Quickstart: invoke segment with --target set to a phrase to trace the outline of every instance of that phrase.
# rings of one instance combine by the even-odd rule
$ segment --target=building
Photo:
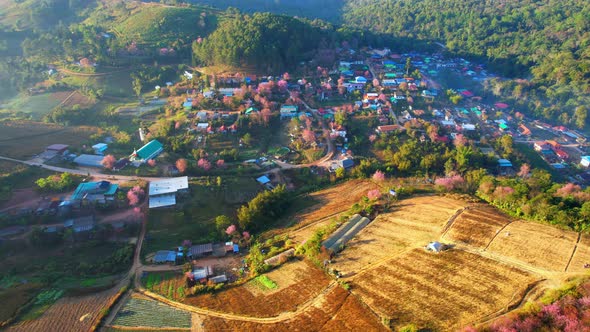
[[[281,118],[290,117],[294,117],[298,116],[298,107],[295,105],[282,105],[280,109],[280,116]]]
[[[590,156],[581,156],[581,159],[580,164],[584,167],[590,167]]]
[[[342,168],[347,169],[354,166],[354,162],[353,159],[349,158],[339,160],[335,161],[334,160],[330,166],[330,171],[336,171],[336,169]]]
[[[158,250],[152,260],[154,262],[152,263],[160,264],[171,263],[175,264],[176,262],[177,255],[175,251],[167,250],[160,250],[159,252]]]
[[[436,242],[431,242],[427,245],[426,249],[433,252],[438,253],[444,250],[444,245],[439,242],[435,241]]]
[[[96,155],[82,154],[75,158],[74,158],[73,162],[77,164],[79,166],[91,167],[95,167],[102,168],[103,167],[102,163],[101,163],[104,157],[101,155]]]
[[[149,187],[149,208],[154,208],[172,206],[176,205],[176,201],[177,195],[188,192],[188,176],[183,177],[169,178],[150,182]]]
[[[160,142],[156,140],[152,140],[146,144],[138,150],[133,152],[129,159],[134,162],[142,163],[155,158],[163,151],[163,146]]]
[[[113,184],[107,181],[101,181],[97,182],[87,182],[79,184],[75,191],[70,197],[70,201],[80,202],[83,200],[94,202],[103,202],[110,201],[114,200],[118,188],[118,184]]]
[[[95,220],[93,216],[85,216],[87,217],[83,217],[72,219],[66,220],[64,223],[64,227],[67,228],[71,228],[74,233],[78,233],[87,232],[93,230],[96,225],[96,224]]]
[[[208,243],[206,244],[194,245],[189,248],[187,254],[188,258],[194,258],[206,255],[209,255],[213,253],[213,245],[212,243]]]
[[[552,146],[546,142],[544,141],[534,142],[534,150],[538,152],[549,151],[551,150]]]
[[[95,154],[98,155],[104,155],[104,152],[107,150],[108,146],[106,143],[99,143],[92,146],[93,149]]]
[[[398,130],[402,130],[403,127],[401,127],[398,125],[383,125],[377,127],[376,132],[380,134],[386,134],[397,131]]]
[[[51,153],[58,154],[62,155],[66,153],[69,147],[68,145],[62,144],[53,144],[51,145],[46,147],[45,151]]]

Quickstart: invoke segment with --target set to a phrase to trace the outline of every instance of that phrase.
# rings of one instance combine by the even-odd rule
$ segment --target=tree
[[[529,177],[530,169],[530,168],[529,164],[525,163],[523,164],[522,164],[518,173],[517,174],[518,176],[522,178],[526,178]]]
[[[231,225],[231,221],[230,218],[224,215],[220,215],[215,218],[215,226],[218,232],[221,234],[225,233],[226,229]]]
[[[344,177],[345,175],[345,169],[342,167],[340,167],[335,170],[336,179],[337,178],[339,179]]]
[[[183,158],[181,158],[177,160],[175,164],[176,167],[180,173],[184,173],[187,169],[188,165],[187,160]]]
[[[575,115],[575,122],[576,126],[580,129],[582,129],[585,127],[587,118],[587,110],[585,106],[578,106],[575,110],[574,117]]]
[[[382,172],[378,170],[374,173],[373,177],[373,180],[379,182],[383,182],[385,179],[385,174]]]
[[[112,169],[117,161],[115,157],[112,155],[106,155],[101,161],[101,165],[108,169]]]
[[[246,133],[242,138],[242,142],[246,145],[250,146],[252,142],[252,137],[250,133]]]
[[[154,167],[156,166],[156,162],[155,159],[151,159],[147,161],[147,163],[150,167]]]
[[[216,166],[219,168],[224,168],[225,166],[225,161],[223,159],[219,159],[218,161],[217,159]]]
[[[307,129],[304,129],[302,133],[302,138],[306,141],[304,142],[310,143],[315,142],[316,138],[316,137],[315,133],[311,130]]]
[[[142,81],[139,77],[135,77],[132,82],[132,86],[133,90],[138,98],[140,97],[143,86],[142,85]]]
[[[207,171],[211,169],[211,163],[207,160],[203,158],[202,158],[198,160],[197,165],[197,166],[201,168],[205,171]]]
[[[145,195],[145,191],[139,186],[134,186],[134,187],[130,189],[127,193],[127,197],[130,206],[134,206],[138,204]]]
[[[367,197],[371,200],[376,200],[381,197],[381,193],[379,189],[372,189],[374,190],[369,190],[367,193]]]

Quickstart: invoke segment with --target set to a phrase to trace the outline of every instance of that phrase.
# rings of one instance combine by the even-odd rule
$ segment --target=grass
[[[149,253],[170,248],[180,245],[183,240],[189,239],[194,243],[203,243],[221,240],[220,234],[216,231],[214,219],[221,214],[233,217],[237,208],[242,203],[255,196],[260,188],[253,178],[238,178],[222,177],[224,185],[220,187],[214,186],[215,178],[209,179],[212,185],[206,185],[207,178],[202,178],[198,182],[192,182],[190,197],[184,198],[176,208],[149,211],[147,240],[144,244],[143,253]],[[239,191],[234,189],[239,187]]]
[[[39,95],[30,96],[22,94],[12,99],[6,106],[7,109],[16,112],[21,112],[30,114],[33,118],[40,119],[47,113],[49,113],[53,108],[57,106],[61,103],[62,99],[57,98],[53,93],[44,93]]]

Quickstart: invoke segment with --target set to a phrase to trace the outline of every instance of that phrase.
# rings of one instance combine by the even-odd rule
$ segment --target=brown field
[[[438,239],[441,231],[447,221],[457,210],[466,205],[465,202],[446,197],[432,196],[423,196],[403,200],[398,203],[393,212],[380,215],[346,245],[346,249],[336,257],[334,267],[346,274],[356,271],[405,251],[410,247],[422,247],[430,242]]]
[[[391,318],[392,323],[397,327],[412,323],[437,330],[452,330],[471,323],[483,317],[505,308],[510,304],[519,302],[521,296],[528,283],[534,280],[532,276],[522,270],[473,254],[459,250],[450,250],[436,254],[428,252],[419,247],[363,274],[355,276],[352,282],[353,293],[357,294],[374,310],[384,317]]]
[[[56,125],[29,121],[13,121],[0,123],[0,155],[20,159],[29,159],[34,155],[43,152],[46,146],[56,143],[79,146],[87,141],[90,135],[96,133],[99,129],[87,126],[71,127],[64,127]]]
[[[372,182],[364,180],[353,180],[336,186],[310,194],[310,195],[317,203],[312,206],[301,211],[296,214],[292,219],[297,220],[297,224],[289,234],[296,241],[301,242],[306,240],[318,229],[326,225],[329,221],[331,216],[334,216],[349,209],[354,204],[360,201],[361,198],[366,195],[369,190],[378,188],[378,186]],[[304,227],[323,219],[325,220],[305,228]]]
[[[4,322],[13,317],[16,313],[18,309],[24,305],[30,300],[34,297],[39,290],[42,285],[31,283],[23,284],[0,291],[0,323]]]
[[[572,254],[577,238],[577,233],[570,231],[566,231],[547,225],[529,222],[524,222],[518,221],[510,224],[494,239],[487,250],[492,253],[499,254],[508,257],[514,258],[535,267],[554,271],[563,272]]]
[[[115,286],[114,288],[95,294],[77,297],[65,297],[60,299],[54,304],[37,319],[14,326],[9,327],[8,331],[38,332],[55,331],[88,331],[95,322],[101,311],[117,293],[119,289]]]
[[[586,234],[582,234],[579,241],[575,252],[568,267],[567,272],[588,272],[589,270],[588,268],[584,268],[584,264],[590,264],[590,235]]]
[[[273,324],[259,324],[250,322],[226,320],[219,318],[212,318],[210,317],[203,319],[204,327],[206,331],[300,331],[304,332],[311,331],[378,331],[388,331],[380,322],[378,318],[355,297],[340,287],[334,287],[325,297],[321,302],[314,305],[293,319],[284,322]]]
[[[269,317],[276,316],[285,311],[295,311],[298,306],[312,299],[328,286],[330,281],[323,271],[304,261],[295,261],[286,265],[290,273],[295,274],[297,280],[285,280],[279,276],[286,273],[278,271],[268,276],[281,288],[275,292],[250,292],[250,285],[233,287],[215,294],[205,294],[186,298],[184,303],[203,308],[236,314],[260,317]],[[280,287],[281,283],[287,287]],[[292,275],[287,277],[291,279]]]
[[[505,226],[511,222],[510,218],[491,206],[485,205],[478,205],[465,210],[456,218],[448,232],[444,236],[444,238],[474,246],[485,248],[499,231]]]
[[[79,105],[81,109],[90,107],[95,104],[87,97],[83,95],[83,94],[76,90],[77,91],[62,91],[56,92],[51,95],[54,99],[61,100],[61,106],[65,108],[70,108],[76,105]]]

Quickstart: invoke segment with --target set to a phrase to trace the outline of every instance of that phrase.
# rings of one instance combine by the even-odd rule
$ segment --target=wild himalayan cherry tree
[[[101,165],[108,169],[112,169],[114,166],[117,160],[116,159],[113,155],[106,155],[101,161]]]
[[[287,91],[288,87],[288,82],[285,80],[279,80],[277,83],[277,85],[280,91],[283,92]]]
[[[457,134],[453,142],[456,147],[462,147],[466,145],[467,143],[467,138],[462,134]]]
[[[251,236],[249,232],[245,231],[242,233],[242,237],[246,240],[248,240],[250,237]]]
[[[139,186],[134,186],[134,187],[130,189],[127,193],[127,198],[129,202],[130,205],[133,206],[137,205],[145,195],[145,191]]]
[[[381,197],[381,193],[380,190],[376,189],[372,190],[369,190],[367,193],[367,197],[371,200],[375,200]]]
[[[192,242],[189,240],[183,240],[182,245],[183,247],[188,248],[192,246]]]
[[[529,177],[530,171],[530,165],[525,163],[523,164],[522,164],[519,171],[517,175],[521,177],[521,178],[525,178]]]
[[[178,159],[175,164],[176,167],[180,173],[183,173],[187,170],[188,164],[187,160],[183,158],[179,159]]]
[[[217,159],[216,165],[218,168],[222,168],[225,167],[225,161],[223,159],[219,159],[218,161]]]
[[[156,165],[156,161],[153,159],[149,159],[151,160],[148,160],[147,164],[151,167],[155,167]]]
[[[514,193],[515,191],[512,187],[506,186],[497,186],[494,191],[493,194],[494,199],[498,199],[502,200],[506,198],[510,195]]]
[[[437,178],[435,181],[435,185],[443,187],[445,190],[450,191],[454,190],[458,188],[464,184],[465,182],[462,176],[458,175],[454,175],[449,177]]]
[[[236,226],[232,224],[233,225],[228,226],[225,232],[228,235],[230,235],[236,232],[237,231],[237,227]]]
[[[370,142],[374,142],[377,138],[378,137],[374,134],[373,134],[369,136],[369,140]]]
[[[286,71],[283,75],[283,80],[290,80],[291,78],[290,74],[287,72]]]
[[[381,182],[385,180],[385,178],[386,178],[384,173],[379,170],[377,170],[372,177],[374,181]]]
[[[203,158],[202,158],[198,160],[197,165],[199,167],[206,171],[210,170],[211,168],[211,163],[207,160]]]
[[[308,129],[304,129],[302,133],[302,137],[307,143],[311,143],[315,141],[316,140],[316,136],[314,132]]]

